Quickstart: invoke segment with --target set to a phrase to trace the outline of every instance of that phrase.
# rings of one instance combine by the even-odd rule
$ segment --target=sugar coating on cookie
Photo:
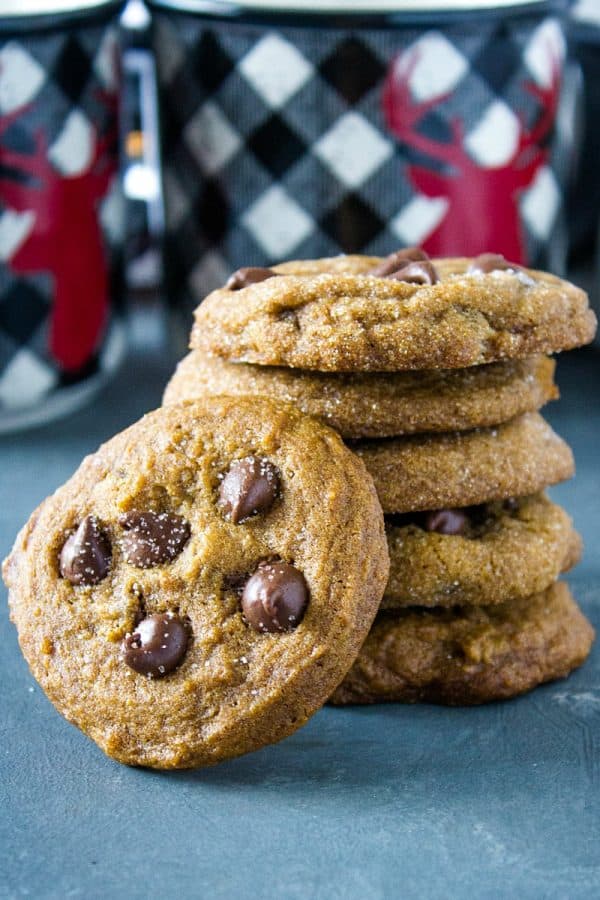
[[[573,599],[566,584],[558,582],[540,594],[495,606],[442,609],[411,609],[379,615],[354,665],[331,699],[334,704],[390,702],[431,702],[452,705],[469,705],[510,698],[529,690],[546,681],[566,676],[587,658],[594,638],[594,630]]]
[[[333,258],[289,262],[273,267],[276,275],[233,291],[226,287],[212,292],[196,310],[191,346],[232,361],[330,371],[393,371],[436,368],[451,369],[569,349],[592,341],[597,325],[584,291],[548,273],[511,266],[483,271],[466,258],[431,259],[430,264],[435,271],[435,278],[398,278],[399,272],[380,274],[384,259],[362,256],[342,256]]]
[[[570,478],[574,472],[574,462],[571,450],[538,413],[527,413],[499,426],[449,434],[417,435],[394,439],[357,442],[351,446],[363,460],[374,481],[384,513],[395,513],[461,507],[536,493],[548,486]]]
[[[214,394],[263,395],[295,404],[304,412],[318,417],[348,439],[394,436],[413,433],[464,430],[498,424],[526,412],[536,410],[559,395],[553,379],[555,366],[554,360],[540,355],[521,360],[513,360],[456,370],[424,370],[417,372],[383,373],[329,373],[228,362],[200,351],[192,351],[180,362],[165,391],[164,401],[167,405]]]
[[[320,707],[348,669],[368,631],[381,599],[389,571],[382,513],[365,467],[331,430],[288,405],[258,398],[212,398],[154,411],[87,457],[73,477],[39,507],[19,535],[3,570],[21,647],[36,679],[60,711],[120,762],[163,768],[208,765],[279,740],[303,724]]]
[[[581,557],[582,543],[567,513],[542,494],[460,509],[421,513],[408,513],[401,517],[389,517],[386,526],[390,556],[390,576],[382,604],[383,609],[411,606],[428,606],[484,605],[502,603],[509,599],[525,598],[546,589],[564,572],[574,566]],[[454,517],[454,528],[448,529],[448,516]]]

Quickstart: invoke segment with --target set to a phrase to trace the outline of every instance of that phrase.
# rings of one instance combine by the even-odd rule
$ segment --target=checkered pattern
[[[525,80],[548,81],[547,45],[552,41],[561,59],[564,51],[560,30],[553,20],[518,18],[514,21],[485,19],[439,31],[278,28],[212,23],[204,18],[158,12],[155,32],[162,107],[163,156],[167,213],[166,258],[170,299],[195,304],[232,269],[245,264],[267,265],[284,257],[311,257],[347,252],[386,253],[399,245],[422,242],[435,230],[448,211],[447,200],[418,194],[409,181],[406,163],[424,160],[389,133],[382,114],[381,85],[392,60],[407,47],[418,47],[419,60],[411,76],[411,92],[416,101],[441,98],[419,126],[432,138],[448,141],[452,118],[463,118],[466,150],[480,165],[499,166],[511,156],[520,122],[515,109],[529,122],[537,116],[536,100],[522,88]],[[539,262],[553,237],[561,195],[551,163],[520,201],[530,260]]]
[[[0,36],[0,127],[14,115],[10,124],[0,132],[0,177],[9,184],[11,179],[32,178],[3,165],[3,150],[33,155],[37,133],[45,135],[48,159],[56,172],[66,177],[78,175],[89,163],[96,128],[100,134],[105,134],[116,113],[100,101],[100,91],[115,95],[118,88],[117,32],[112,12],[110,21],[99,22],[96,13],[93,23],[61,28],[59,22],[51,32],[26,31],[22,37]],[[15,411],[37,406],[62,389],[98,376],[114,364],[114,347],[107,352],[107,340],[76,374],[66,374],[60,371],[48,348],[49,325],[54,286],[52,276],[42,271],[20,275],[11,270],[11,260],[31,236],[38,213],[31,210],[16,210],[2,204],[3,193],[0,187],[0,416],[9,416]],[[99,212],[109,257],[115,261],[122,230],[122,206],[115,178],[112,187],[101,203]],[[81,296],[85,303],[85,288],[83,284]]]

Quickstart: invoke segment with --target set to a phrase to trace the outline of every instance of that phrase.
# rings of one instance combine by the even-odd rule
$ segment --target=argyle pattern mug
[[[118,100],[119,96],[117,6],[113,3],[51,15],[51,2],[36,14],[0,17],[0,431],[45,420],[82,403],[96,389],[116,363],[120,344],[111,326],[112,301],[117,291],[118,264],[122,214],[118,182]]]
[[[564,248],[562,168],[568,134],[561,132],[559,110],[565,51],[562,23],[548,4],[463,14],[381,17],[286,16],[270,12],[222,15],[205,11],[203,2],[186,2],[186,12],[176,9],[176,2],[154,1],[154,37],[162,112],[162,147],[167,225],[165,257],[169,296],[177,302],[195,304],[239,265],[268,265],[283,258],[333,255],[343,252],[386,254],[399,245],[420,244],[433,255],[475,254],[492,249],[517,262],[562,269]]]

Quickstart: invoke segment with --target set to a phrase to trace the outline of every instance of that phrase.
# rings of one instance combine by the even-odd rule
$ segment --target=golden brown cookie
[[[351,446],[361,456],[373,478],[384,513],[399,513],[469,506],[535,493],[548,486],[570,478],[575,471],[571,450],[538,413],[528,413],[497,427],[450,434],[420,435],[388,440],[357,442]]]
[[[189,767],[215,763],[277,741],[300,727],[324,702],[350,666],[373,621],[389,572],[382,515],[372,483],[361,462],[345,447],[336,433],[290,406],[263,399],[213,398],[153,412],[90,455],[71,479],[38,508],[20,534],[3,570],[21,646],[36,679],[63,715],[94,739],[106,753],[124,763],[164,768]]]
[[[404,515],[406,522],[396,523],[393,516],[386,524],[390,557],[390,576],[381,607],[489,605],[526,597],[544,590],[581,559],[582,542],[567,513],[542,494],[529,497],[461,509]]]
[[[346,438],[386,437],[413,433],[463,430],[500,423],[525,412],[535,410],[559,395],[553,380],[555,364],[551,358],[539,356],[458,370],[424,370],[420,372],[384,373],[326,373],[296,370],[289,368],[234,364],[199,351],[193,351],[180,362],[165,391],[164,403],[168,405],[190,399],[216,394],[245,395],[263,395],[295,404],[306,413],[319,417]]]
[[[452,705],[469,705],[510,698],[527,691],[546,681],[566,676],[587,658],[594,638],[594,630],[573,599],[566,584],[556,583],[545,591],[526,599],[514,600],[498,606],[445,609],[412,609],[395,613],[380,613],[354,665],[330,700],[336,704],[392,702],[410,703],[422,701]]]
[[[518,358],[568,349],[592,341],[597,323],[584,291],[548,273],[515,268],[468,272],[474,260],[461,258],[431,260],[440,280],[423,284],[398,279],[396,272],[384,277],[371,273],[385,261],[373,257],[341,256],[337,258],[289,262],[273,268],[277,274],[238,289],[224,288],[212,292],[196,310],[191,346],[234,361],[328,371],[397,371],[411,369],[462,368],[509,358]]]

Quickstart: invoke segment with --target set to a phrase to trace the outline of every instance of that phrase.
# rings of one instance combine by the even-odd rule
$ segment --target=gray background
[[[0,897],[67,898],[344,898],[591,898],[600,895],[600,651],[567,681],[548,685],[519,700],[475,709],[394,706],[320,711],[306,727],[283,743],[209,770],[168,774],[126,768],[112,761],[56,713],[28,673],[2,599],[0,610],[2,714],[0,718]],[[3,556],[34,506],[73,472],[83,455],[157,403],[173,362],[166,354],[134,357],[91,408],[56,425],[0,441],[0,550]],[[589,616],[600,628],[600,502],[597,460],[600,437],[600,355],[589,349],[559,359],[562,401],[548,408],[548,418],[576,450],[577,479],[551,492],[574,516],[588,546],[583,564],[568,578]]]

